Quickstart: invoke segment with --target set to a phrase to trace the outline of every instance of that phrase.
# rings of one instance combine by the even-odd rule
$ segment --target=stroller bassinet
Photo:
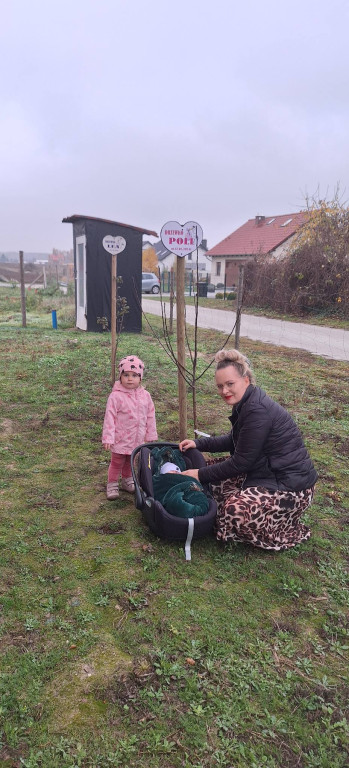
[[[178,448],[178,443],[145,443],[137,447],[131,455],[131,469],[135,487],[135,504],[137,509],[141,511],[144,519],[154,534],[161,538],[185,542],[186,559],[190,559],[190,547],[191,541],[208,535],[212,532],[216,516],[217,507],[214,499],[208,493],[209,501],[209,507],[206,514],[193,518],[185,519],[168,513],[164,507],[153,495],[153,472],[151,450],[155,448],[161,448],[168,447],[174,449]],[[205,460],[199,449],[193,448],[182,454],[188,469],[198,469],[205,465]],[[139,453],[138,466],[136,466],[136,458]]]

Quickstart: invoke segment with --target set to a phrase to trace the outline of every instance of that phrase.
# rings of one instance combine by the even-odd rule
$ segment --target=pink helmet
[[[142,379],[144,371],[144,364],[141,359],[134,355],[130,355],[121,359],[118,366],[119,370],[119,375],[125,372],[133,372],[137,373],[140,377]]]

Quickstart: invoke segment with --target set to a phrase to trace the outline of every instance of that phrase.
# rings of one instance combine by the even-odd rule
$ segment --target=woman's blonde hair
[[[222,369],[231,365],[235,367],[240,376],[247,376],[251,385],[256,383],[248,358],[235,349],[222,349],[216,353],[215,358],[216,366],[216,370]]]

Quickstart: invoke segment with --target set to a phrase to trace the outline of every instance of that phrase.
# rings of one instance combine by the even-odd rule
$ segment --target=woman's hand
[[[194,441],[195,440],[185,439],[179,443],[179,449],[181,452],[185,452],[187,450],[191,448],[196,448],[196,445]]]
[[[199,470],[197,469],[189,469],[191,470],[187,470],[180,473],[183,475],[187,475],[186,476],[192,477],[198,481],[199,480],[198,476]]]

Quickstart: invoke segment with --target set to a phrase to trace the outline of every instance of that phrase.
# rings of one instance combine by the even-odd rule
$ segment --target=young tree
[[[187,360],[185,367],[180,364],[175,346],[172,337],[171,313],[169,319],[166,312],[166,304],[163,300],[161,288],[160,289],[162,322],[162,334],[160,335],[151,324],[147,315],[143,312],[146,321],[154,336],[177,368],[183,378],[192,397],[193,424],[194,430],[198,427],[197,410],[197,400],[196,395],[197,383],[208,369],[213,365],[215,352],[212,353],[212,358],[209,363],[205,365],[204,369],[199,373],[197,369],[198,357],[198,320],[199,298],[197,291],[194,297],[195,317],[193,333],[193,341],[191,345],[186,324],[184,329],[187,351]],[[242,305],[238,311],[236,320],[233,324],[231,332],[227,336],[225,342],[222,346],[225,347],[229,342],[236,327],[236,322],[239,320],[242,309]],[[198,252],[196,250],[194,265],[196,261],[196,286],[199,282],[198,257]]]

